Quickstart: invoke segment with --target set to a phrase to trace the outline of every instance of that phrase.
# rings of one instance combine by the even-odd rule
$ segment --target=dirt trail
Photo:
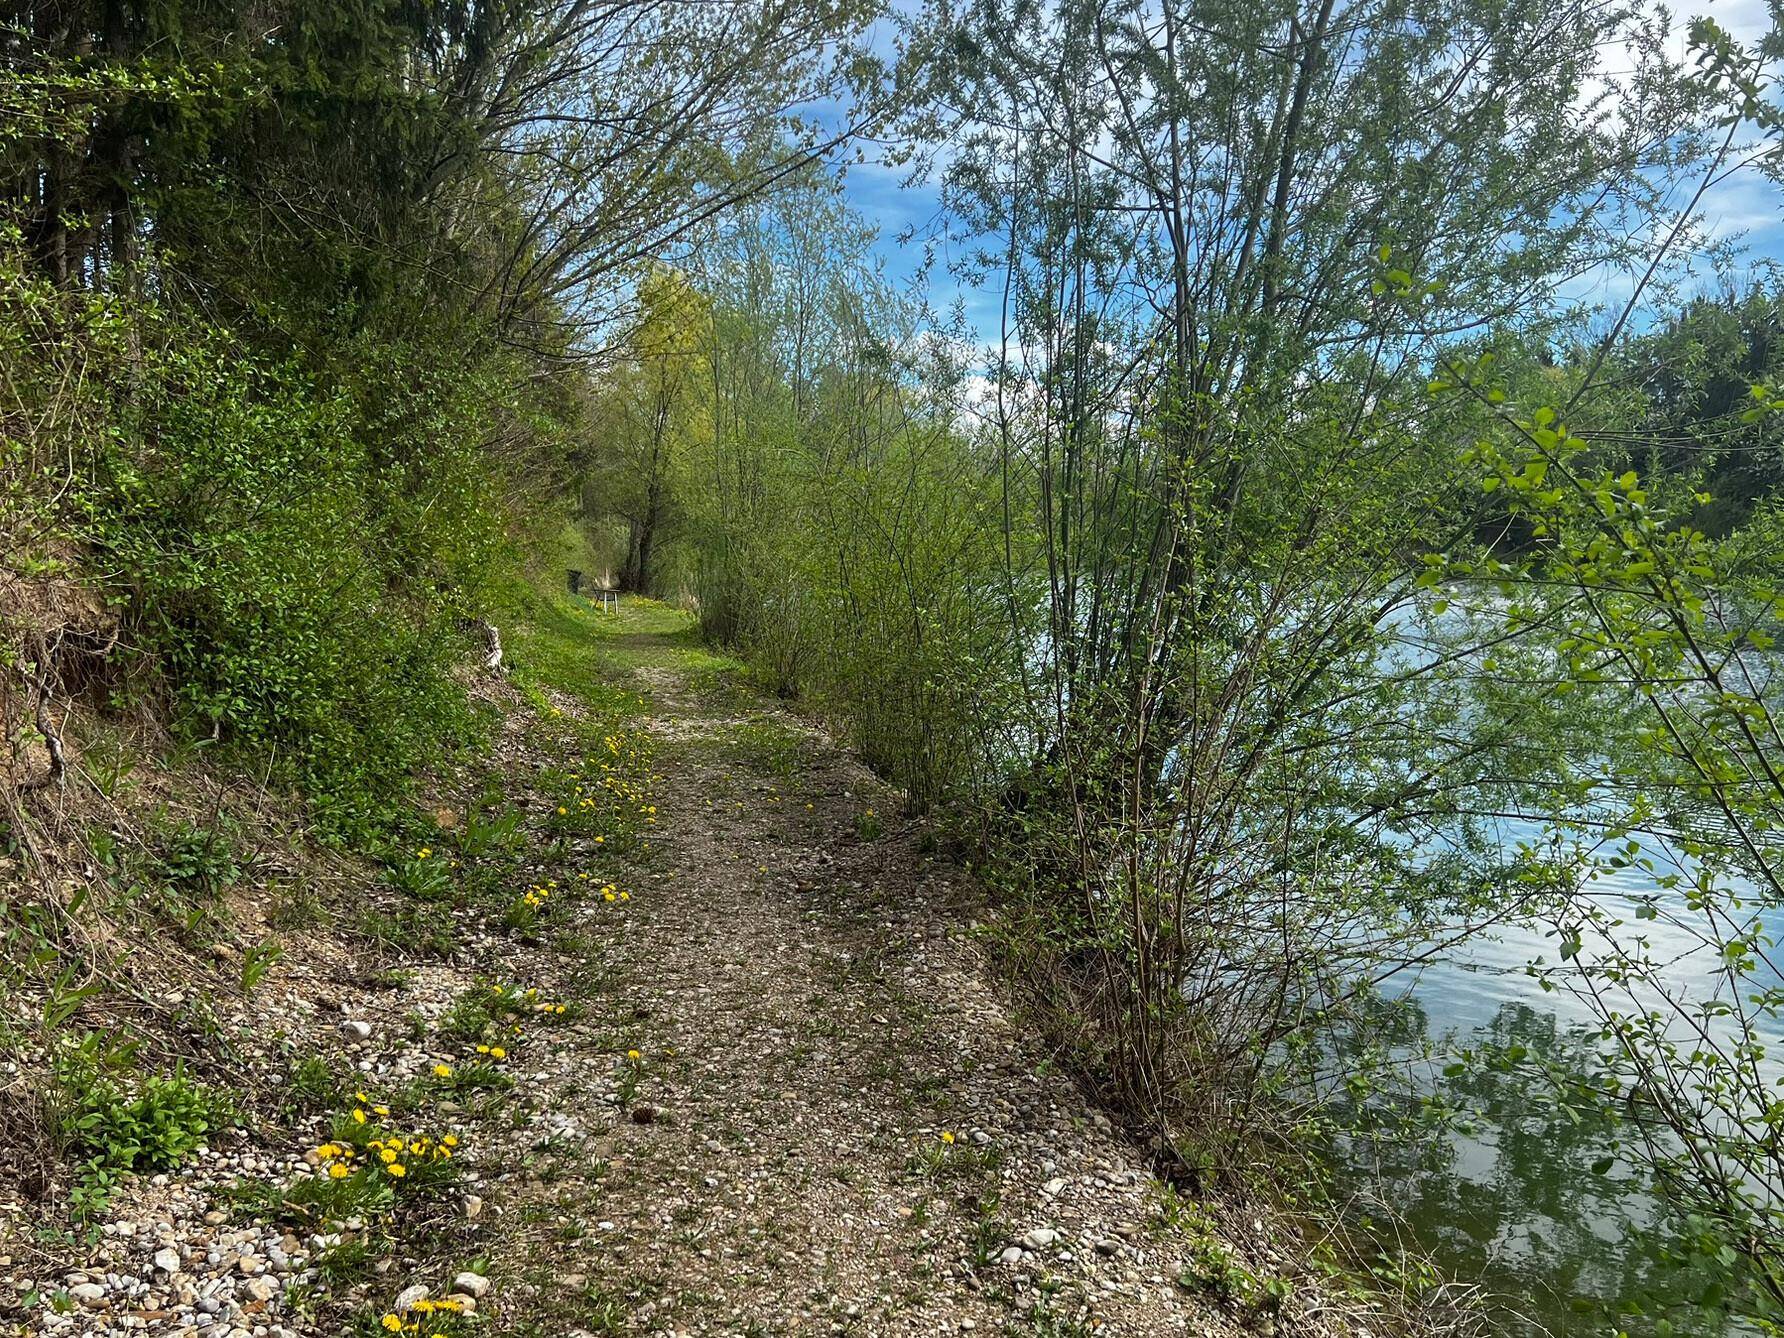
[[[283,938],[286,953],[257,990],[205,985],[248,1085],[273,1094],[277,1117],[244,1118],[169,1172],[129,1178],[89,1231],[74,1236],[20,1194],[0,1192],[0,1316],[25,1334],[312,1338],[401,1333],[414,1338],[586,1338],[590,1335],[1229,1334],[1268,1328],[1257,1285],[1195,1209],[1172,1204],[1134,1149],[1013,1021],[969,933],[988,914],[972,881],[924,852],[925,830],[896,817],[898,799],[829,740],[739,684],[662,606],[642,605],[610,623],[580,613],[533,653],[556,690],[485,685],[505,724],[446,805],[436,858],[459,872],[426,900],[404,900],[363,864],[344,869],[335,901]],[[434,1187],[381,1182],[364,1141],[379,1122],[456,1141],[449,1177]],[[235,937],[260,942],[270,908],[243,895]],[[342,1138],[361,1138],[368,1164],[330,1189]],[[502,854],[470,838],[477,815],[510,823]],[[632,815],[610,844],[596,797]],[[391,929],[374,947],[351,924],[371,912]],[[653,740],[649,766],[629,739]]]
[[[1139,1156],[1014,1024],[964,934],[981,909],[970,888],[920,851],[921,831],[891,818],[897,798],[829,742],[780,713],[704,697],[668,662],[640,666],[654,706],[647,726],[660,741],[657,875],[624,917],[604,919],[609,1016],[642,1056],[635,1102],[601,1143],[600,1225],[583,1259],[589,1287],[624,1309],[628,1329],[675,1333],[1220,1333],[1230,1328],[1208,1302],[1177,1285],[1191,1243],[1159,1222],[1157,1189]],[[750,766],[750,742],[779,766]]]

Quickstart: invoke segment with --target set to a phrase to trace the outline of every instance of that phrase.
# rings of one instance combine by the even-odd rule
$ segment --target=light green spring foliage
[[[1334,1096],[1367,1101],[1380,1072],[1370,1045],[1348,1045],[1377,1009],[1371,986],[1410,961],[1438,930],[1478,933],[1506,915],[1579,906],[1567,945],[1584,937],[1585,905],[1568,900],[1589,861],[1501,851],[1482,824],[1496,811],[1577,821],[1597,787],[1597,754],[1629,767],[1619,825],[1648,820],[1648,794],[1682,792],[1720,809],[1741,845],[1726,870],[1774,869],[1776,724],[1764,691],[1726,682],[1729,667],[1772,662],[1776,512],[1712,543],[1617,444],[1661,415],[1635,369],[1614,395],[1592,392],[1627,350],[1615,337],[1571,347],[1562,284],[1603,263],[1677,275],[1653,226],[1689,173],[1729,163],[1737,129],[1778,125],[1740,52],[1700,28],[1705,59],[1723,75],[1690,77],[1648,5],[1307,0],[931,5],[905,31],[910,130],[946,143],[939,253],[1002,298],[998,349],[963,356],[964,331],[915,308],[874,268],[870,230],[833,189],[789,169],[817,127],[763,109],[872,82],[874,64],[849,43],[871,10],[855,5],[653,7],[604,26],[559,6],[342,8],[287,0],[280,43],[245,48],[230,8],[133,11],[122,30],[98,6],[39,6],[0,85],[0,562],[33,597],[0,605],[10,766],[37,741],[33,706],[74,694],[148,706],[188,745],[219,746],[309,794],[323,829],[365,840],[397,823],[417,770],[475,731],[450,672],[466,650],[460,620],[497,601],[521,613],[513,646],[523,689],[529,665],[618,712],[581,660],[598,614],[566,597],[516,590],[509,558],[551,540],[573,471],[600,558],[630,587],[697,603],[705,633],[826,713],[913,802],[973,801],[1009,892],[1010,953],[1045,991],[1061,1042],[1163,1137],[1210,1171],[1242,1169],[1256,1128],[1312,1134]],[[1678,1099],[1657,1101],[1687,1151],[1644,1154],[1704,1222],[1704,1254],[1755,1314],[1776,1293],[1776,1205],[1753,1202],[1742,1177],[1775,1155],[1692,1108],[1703,1092],[1748,1101],[1739,1064],[1687,1054]],[[1723,886],[1695,892],[1738,990],[1765,949]],[[1613,1078],[1675,1059],[1664,1019],[1608,1019]],[[1499,383],[1432,397],[1437,363],[1493,354]],[[1501,603],[1447,608],[1422,577],[1488,578]],[[1610,447],[1505,406],[1573,401],[1565,417]],[[579,335],[606,356],[593,381],[566,359]],[[1777,1011],[1762,989],[1739,1022]]]
[[[949,138],[943,198],[964,233],[957,269],[1001,296],[1002,342],[968,404],[962,370],[867,273],[859,226],[818,193],[728,223],[698,247],[689,275],[711,303],[710,404],[676,471],[675,559],[657,588],[692,595],[708,633],[739,649],[777,688],[818,702],[916,802],[983,797],[1012,904],[1012,952],[1044,988],[1074,1053],[1193,1160],[1230,1172],[1260,1126],[1314,1147],[1333,1099],[1366,1103],[1388,1075],[1387,1052],[1356,1037],[1384,1013],[1373,992],[1439,940],[1552,909],[1580,867],[1494,841],[1495,817],[1578,807],[1591,784],[1577,765],[1606,734],[1639,729],[1642,695],[1557,692],[1555,624],[1437,600],[1419,584],[1427,554],[1480,563],[1540,539],[1481,482],[1476,442],[1495,433],[1499,400],[1426,393],[1432,367],[1460,352],[1497,354],[1521,397],[1580,399],[1576,422],[1612,440],[1662,416],[1639,372],[1604,392],[1641,359],[1615,337],[1568,348],[1579,321],[1561,294],[1567,278],[1599,264],[1676,277],[1679,257],[1651,247],[1670,190],[1732,161],[1728,95],[1679,66],[1652,8],[1422,2],[1010,6],[934,6],[910,26],[920,130]],[[1764,1299],[1737,1277],[1754,1255],[1738,1204],[1712,1221],[1707,1265],[1750,1312]]]
[[[994,784],[1016,746],[1009,737],[1016,650],[1003,595],[1008,584],[1001,487],[994,461],[976,447],[961,401],[961,369],[918,332],[917,314],[877,281],[867,254],[868,233],[822,186],[813,182],[733,219],[703,247],[695,282],[711,309],[686,373],[675,372],[674,458],[663,484],[656,541],[665,557],[653,583],[662,594],[684,581],[707,636],[738,649],[775,692],[805,696],[832,715],[863,754],[921,805]],[[665,385],[656,354],[639,349],[610,381],[608,402],[635,403],[639,383]],[[630,436],[595,470],[596,481],[619,471],[647,478]],[[591,489],[638,532],[629,502],[641,488]]]
[[[575,355],[599,352],[622,330],[616,314],[636,288],[655,303],[652,256],[692,224],[764,189],[804,155],[824,153],[799,107],[871,97],[880,69],[855,43],[874,8],[849,1],[797,8],[662,5],[596,15],[570,0],[475,8],[387,3],[120,7],[68,0],[5,19],[0,103],[0,574],[0,660],[0,786],[55,781],[49,702],[148,708],[189,745],[219,746],[306,793],[327,833],[364,839],[395,822],[414,776],[473,730],[452,670],[474,643],[464,626],[539,534],[557,524],[568,463],[586,438],[587,377]],[[638,333],[647,374],[635,405],[659,448],[687,360],[658,333],[689,324],[679,316]],[[656,501],[665,469],[652,462],[642,491]]]
[[[392,813],[418,767],[439,757],[442,744],[471,737],[471,719],[449,674],[469,645],[457,621],[479,607],[484,586],[508,550],[511,516],[487,503],[498,476],[483,447],[506,417],[524,412],[499,361],[449,372],[424,348],[362,341],[359,352],[382,390],[368,401],[289,362],[273,363],[228,330],[97,297],[79,306],[56,303],[54,320],[21,327],[6,354],[15,404],[43,424],[12,458],[16,516],[37,513],[39,554],[78,553],[89,584],[116,610],[121,640],[112,664],[112,707],[164,709],[180,737],[253,751],[278,776],[303,786],[324,830],[368,836]],[[52,511],[31,491],[31,472],[59,454],[64,477]]]
[[[1784,1099],[1771,1050],[1784,1010],[1771,912],[1784,902],[1784,739],[1775,687],[1784,617],[1784,576],[1777,499],[1765,498],[1743,528],[1718,541],[1696,527],[1697,513],[1720,514],[1694,480],[1665,472],[1643,473],[1597,453],[1554,406],[1519,407],[1487,365],[1448,371],[1436,390],[1476,395],[1502,405],[1501,430],[1476,448],[1484,488],[1532,531],[1534,554],[1431,563],[1424,582],[1462,597],[1498,601],[1505,624],[1551,648],[1564,669],[1555,691],[1587,700],[1600,719],[1628,721],[1556,757],[1575,782],[1552,796],[1551,825],[1575,846],[1571,885],[1543,907],[1560,937],[1559,961],[1541,967],[1543,988],[1569,990],[1586,1000],[1601,1024],[1599,1071],[1564,1075],[1570,1105],[1614,1120],[1639,1106],[1642,1118],[1618,1122],[1619,1154],[1632,1155],[1654,1171],[1690,1227],[1684,1244],[1712,1274],[1741,1279],[1712,1286],[1762,1323],[1784,1320],[1784,1160],[1773,1132],[1784,1125]],[[1629,902],[1595,885],[1628,869],[1652,888]],[[1760,385],[1740,419],[1756,424],[1776,412],[1771,393]],[[1707,978],[1683,982],[1674,971],[1679,960],[1694,961]]]

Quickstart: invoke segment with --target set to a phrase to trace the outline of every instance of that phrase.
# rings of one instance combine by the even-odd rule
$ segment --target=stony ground
[[[725,680],[690,668],[676,638],[644,630],[599,649],[649,703],[635,726],[654,743],[644,845],[622,863],[588,839],[546,839],[574,735],[551,729],[587,709],[573,693],[553,692],[543,712],[516,710],[499,751],[511,800],[527,817],[526,883],[556,890],[547,933],[461,908],[453,951],[374,979],[349,956],[287,957],[237,1024],[242,1033],[280,1028],[347,1073],[357,1089],[342,1108],[299,1114],[287,1129],[227,1135],[183,1168],[127,1185],[90,1238],[61,1258],[28,1241],[29,1205],[0,1201],[13,1243],[0,1262],[21,1333],[196,1333],[258,1338],[388,1331],[529,1334],[1227,1334],[1270,1326],[1252,1282],[1203,1215],[1174,1202],[1132,1147],[1018,1024],[974,946],[980,894],[958,871],[927,854],[924,828],[898,818],[898,799],[820,734]],[[396,1119],[458,1141],[457,1180],[392,1226],[365,1219],[295,1221],[278,1203],[327,1169],[316,1152],[351,1107],[372,1111],[401,1092]],[[524,1001],[501,1060],[476,1055],[462,1024],[463,1000],[495,987]],[[428,1075],[481,1064],[500,1080],[469,1088]],[[430,1313],[413,1302],[450,1296],[453,1308]]]
[[[885,835],[861,839],[897,800],[821,738],[807,736],[795,773],[784,779],[730,767],[710,742],[749,722],[714,713],[669,672],[654,676],[655,728],[670,739],[663,792],[666,866],[614,944],[614,1002],[634,1017],[636,1045],[651,1057],[642,1095],[659,1113],[648,1122],[624,1121],[609,1135],[603,1201],[611,1225],[586,1267],[639,1324],[676,1332],[932,1334],[974,1329],[1145,1334],[1221,1331],[1206,1305],[1179,1288],[1181,1242],[1157,1228],[1157,1190],[1135,1152],[1016,1028],[968,944],[976,901],[915,848],[920,834],[885,820]]]

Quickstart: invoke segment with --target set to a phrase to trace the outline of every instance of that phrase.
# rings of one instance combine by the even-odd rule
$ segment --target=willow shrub
[[[1004,602],[1009,583],[995,477],[947,422],[908,421],[880,426],[845,455],[811,425],[747,474],[751,486],[726,494],[703,488],[693,494],[692,561],[704,632],[734,649],[774,689],[811,700],[878,772],[902,786],[915,808],[993,788],[1015,751],[1006,736],[1018,715],[1018,642]],[[727,442],[728,453],[751,449]]]

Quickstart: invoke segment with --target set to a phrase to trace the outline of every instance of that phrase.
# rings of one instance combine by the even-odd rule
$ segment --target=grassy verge
[[[630,871],[649,858],[655,820],[651,750],[638,725],[649,687],[636,671],[667,660],[725,674],[729,663],[698,648],[688,616],[666,605],[629,601],[616,618],[575,597],[516,589],[503,628],[514,673],[477,689],[488,714],[522,724],[416,778],[410,799],[360,848],[321,844],[302,796],[269,792],[237,768],[118,741],[70,787],[56,822],[0,828],[0,1056],[10,1077],[0,1079],[0,1177],[31,1210],[0,1216],[0,1311],[78,1313],[88,1303],[60,1281],[109,1240],[108,1223],[146,1220],[158,1190],[194,1194],[182,1220],[196,1224],[206,1214],[329,1240],[311,1280],[284,1293],[284,1314],[336,1332],[378,1332],[401,1280],[437,1280],[480,1265],[488,1235],[468,1220],[460,1165],[499,1171],[510,1128],[535,1114],[535,1098],[508,1077],[536,1033],[574,1021],[600,951],[577,934],[574,906],[626,902]],[[244,1153],[263,1166],[308,1159],[311,1170],[257,1177],[231,1173]],[[515,979],[500,961],[525,963],[529,979]]]

